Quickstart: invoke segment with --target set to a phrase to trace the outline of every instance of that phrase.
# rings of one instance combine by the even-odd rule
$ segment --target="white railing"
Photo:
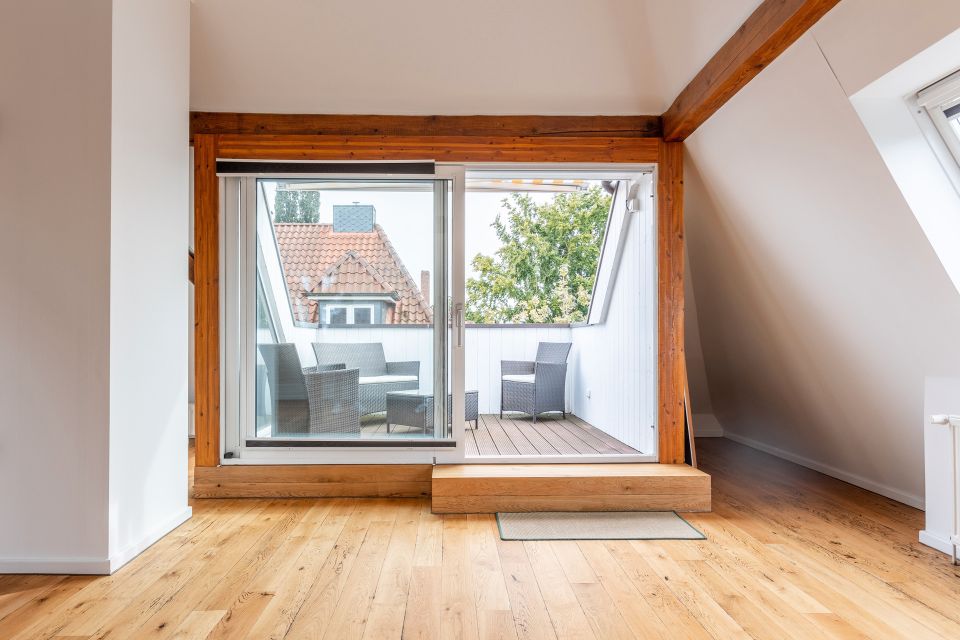
[[[566,409],[623,442],[646,453],[653,451],[655,440],[652,415],[655,411],[655,386],[643,383],[653,371],[646,372],[635,338],[625,342],[620,337],[603,331],[601,326],[530,325],[467,325],[465,339],[465,389],[478,391],[479,412],[494,414],[499,412],[501,388],[500,379],[500,360],[534,360],[538,342],[572,342],[573,346],[568,363],[566,386]],[[432,327],[428,325],[378,325],[370,327],[329,328],[295,327],[285,340],[296,344],[303,366],[311,366],[316,363],[312,342],[378,342],[382,344],[387,361],[419,360],[421,388],[431,388],[433,383],[432,359]]]
[[[500,360],[533,360],[539,341],[572,342],[569,325],[468,325],[466,329],[465,358],[465,389],[478,391],[479,409],[480,413],[498,413],[500,400]],[[316,363],[312,347],[312,342],[380,342],[383,346],[387,361],[420,360],[420,380],[422,388],[433,388],[432,327],[428,325],[381,325],[368,328],[315,328],[297,327],[287,341],[296,342],[301,360],[305,367]],[[568,406],[572,406],[572,368],[567,377]]]

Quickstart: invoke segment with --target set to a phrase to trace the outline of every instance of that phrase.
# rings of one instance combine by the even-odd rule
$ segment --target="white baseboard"
[[[86,575],[106,575],[110,573],[110,560],[105,558],[60,557],[62,558],[0,558],[0,574],[63,574]]]
[[[722,437],[724,433],[723,427],[714,414],[706,413],[694,414],[692,419],[694,428],[695,437]]]
[[[947,554],[952,554],[952,544],[949,539],[949,534],[946,535],[932,532],[928,530],[921,530],[919,533],[919,542],[925,545]]]
[[[126,564],[184,522],[192,516],[192,508],[187,506],[183,510],[154,529],[138,541],[119,552],[112,555],[109,562],[109,573],[111,574]]]
[[[187,507],[174,517],[168,520],[137,542],[109,558],[88,557],[32,558],[0,558],[0,574],[43,574],[106,575],[111,574],[141,553],[161,538],[191,517],[193,508]]]
[[[924,499],[920,496],[906,493],[855,474],[849,473],[837,468],[784,450],[725,430],[724,437],[739,443],[836,478],[918,509],[924,509]]]

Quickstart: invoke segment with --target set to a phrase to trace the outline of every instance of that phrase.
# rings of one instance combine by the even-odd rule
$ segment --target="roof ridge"
[[[379,271],[368,261],[354,249],[349,249],[334,263],[325,271],[318,285],[322,284],[326,278],[331,277],[349,260],[357,261],[374,279],[381,287],[388,292],[396,292],[399,296],[399,292],[394,290]]]

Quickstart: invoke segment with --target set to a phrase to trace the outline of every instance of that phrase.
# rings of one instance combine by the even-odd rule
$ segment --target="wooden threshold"
[[[710,511],[711,505],[711,484],[709,475],[684,464],[661,464],[638,463],[622,464],[439,465],[432,470],[432,509],[434,513],[493,513],[499,511],[605,511],[668,510],[688,512]]]
[[[295,497],[309,498],[332,497],[423,497],[431,495],[431,464],[382,465],[360,464],[356,465],[236,465],[212,467],[196,467],[193,488],[193,498],[272,498]]]

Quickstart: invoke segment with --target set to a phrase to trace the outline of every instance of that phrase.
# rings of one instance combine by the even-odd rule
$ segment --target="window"
[[[372,324],[372,309],[368,307],[356,307],[353,309],[354,315],[353,324]]]
[[[327,324],[334,325],[373,324],[373,305],[333,305],[327,307]]]
[[[347,324],[347,307],[328,307],[328,324]]]
[[[939,133],[940,137],[954,160],[954,165],[947,170],[954,182],[956,187],[960,190],[960,138],[960,70],[919,92],[917,96],[917,104],[924,109]]]

